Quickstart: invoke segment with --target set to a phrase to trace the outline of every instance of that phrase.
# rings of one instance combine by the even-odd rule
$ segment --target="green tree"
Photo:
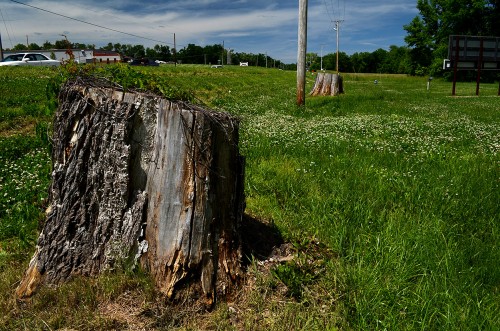
[[[87,45],[86,45],[82,43],[73,43],[72,46],[73,49],[78,49],[82,50],[87,48]]]
[[[319,58],[317,53],[316,53],[311,52],[306,54],[306,66],[311,70],[319,70],[319,63],[317,60],[321,59]]]
[[[118,43],[114,45],[114,51],[118,52],[119,53],[123,56],[133,57],[133,55],[131,51],[132,46],[129,44],[122,44]]]
[[[352,71],[356,73],[366,73],[370,72],[369,69],[370,57],[370,53],[368,52],[359,52],[361,53],[355,52],[351,57],[351,59]]]
[[[108,51],[112,51],[114,47],[112,43],[110,41],[107,45],[102,47],[103,50]]]
[[[172,59],[172,55],[169,46],[161,45],[155,45],[154,48],[157,53],[160,60],[167,61],[171,61]]]
[[[183,63],[197,64],[202,63],[203,63],[204,57],[204,51],[202,47],[194,44],[187,44],[189,45],[180,50],[177,54],[177,59]]]
[[[499,9],[500,1],[496,0],[417,0],[417,8],[420,13],[408,25],[403,26],[407,33],[405,40],[411,49],[410,54],[413,74],[419,69],[425,73],[436,74],[441,65],[442,61],[447,55],[448,40],[450,35],[496,35],[500,30],[498,23],[500,16]]]
[[[135,45],[130,48],[130,54],[135,58],[141,58],[145,57],[145,49],[143,45]]]
[[[69,45],[68,45],[69,43],[67,39],[63,39],[61,40],[57,40],[54,45],[56,49],[67,49]]]
[[[256,58],[254,54],[242,52],[237,52],[232,54],[233,62],[234,64],[238,64],[242,62],[248,62],[248,65],[251,66],[255,66],[256,64]]]
[[[212,45],[208,45],[203,48],[203,62],[199,62],[204,64],[205,60],[206,55],[207,63],[212,64],[217,64],[219,60],[220,61],[222,56],[223,46],[220,44],[216,44]],[[233,57],[233,62],[234,60],[234,55]]]
[[[409,49],[406,47],[400,47],[393,45],[391,45],[386,55],[385,60],[382,64],[380,68],[380,72],[386,73],[397,74],[411,74],[411,68],[409,54]]]
[[[11,49],[17,51],[22,50],[26,50],[29,48],[25,45],[20,43],[16,45]]]
[[[41,48],[38,44],[34,43],[30,43],[28,47],[28,50],[40,50]]]
[[[500,1],[498,0],[489,0],[485,11],[486,25],[488,31],[490,31],[490,35],[495,36],[500,36],[500,24],[497,23],[500,22]]]
[[[386,63],[388,57],[388,53],[389,52],[384,49],[380,48],[370,54],[371,55],[367,58],[369,59],[368,66],[368,72],[375,73],[379,73],[384,72],[384,63]]]
[[[54,48],[54,45],[48,41],[46,40],[43,45],[42,48],[45,50],[49,50]]]
[[[339,72],[348,72],[352,71],[352,67],[351,60],[350,56],[343,52],[339,52]],[[336,61],[337,57],[336,53],[330,53],[323,56],[323,69],[333,71],[331,70],[336,70]],[[318,57],[313,65],[313,69],[316,70],[321,69],[321,57]]]

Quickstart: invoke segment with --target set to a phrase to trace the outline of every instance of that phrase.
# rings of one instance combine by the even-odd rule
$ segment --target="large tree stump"
[[[335,96],[344,93],[343,84],[343,78],[339,74],[323,73],[318,73],[316,77],[315,85],[310,93],[311,96]]]
[[[238,151],[238,120],[226,114],[210,111],[181,102],[173,102],[150,94],[125,92],[108,86],[104,87],[94,82],[74,81],[65,85],[60,94],[60,105],[54,121],[53,169],[46,220],[37,244],[36,251],[16,292],[20,298],[31,296],[41,283],[56,284],[66,281],[76,275],[94,276],[103,271],[118,268],[132,268],[139,264],[150,272],[159,289],[171,299],[179,288],[189,286],[191,292],[212,304],[218,292],[226,291],[240,276],[241,245],[238,231],[244,208],[243,183],[244,162]]]

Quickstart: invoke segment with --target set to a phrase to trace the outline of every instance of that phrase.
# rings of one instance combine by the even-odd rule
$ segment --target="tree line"
[[[101,47],[97,47],[93,44],[70,43],[66,38],[52,43],[46,40],[41,46],[35,43],[27,45],[21,44],[16,45],[11,49],[15,51],[30,50],[42,50],[65,49],[69,48],[74,49],[98,49],[118,52],[122,57],[129,58],[147,58],[169,62],[174,62],[188,64],[238,64],[241,62],[247,62],[249,66],[269,67],[287,69],[294,69],[295,65],[286,64],[265,54],[259,53],[259,54],[240,52],[234,52],[225,48],[220,44],[208,45],[203,47],[193,44],[189,44],[181,49],[177,50],[166,45],[156,45],[151,48],[138,44],[138,45],[115,43],[109,43]]]
[[[209,45],[202,47],[191,43],[177,51],[167,45],[156,45],[151,48],[138,45],[111,43],[100,47],[90,44],[70,43],[66,38],[51,44],[48,40],[41,46],[35,43],[29,45],[19,44],[12,49],[17,51],[26,50],[45,50],[70,48],[75,49],[100,49],[120,53],[123,57],[134,58],[147,58],[169,62],[174,62],[188,64],[238,64],[242,62],[247,62],[249,66],[255,66],[296,70],[296,64],[286,64],[265,54],[259,54],[240,52],[234,52],[225,48],[220,44]],[[410,49],[406,47],[391,46],[389,50],[379,49],[372,53],[368,52],[355,53],[351,55],[341,52],[339,56],[339,67],[341,72],[394,73],[415,74],[410,69]],[[321,66],[321,57],[314,53],[308,53],[308,69],[313,70],[335,70],[336,60],[336,53],[328,54],[323,57]]]
[[[410,49],[407,47],[400,47],[393,45],[387,50],[380,48],[373,52],[359,52],[349,55],[344,52],[339,52],[339,72],[364,73],[378,73],[401,74],[423,74],[413,71],[410,62]],[[322,57],[315,53],[307,53],[307,62],[309,69],[315,71],[322,70],[336,70],[336,53],[327,54]]]
[[[98,47],[92,44],[70,43],[66,38],[52,43],[46,41],[42,46],[32,43],[27,46],[23,44],[18,44],[12,49],[17,51],[26,50],[46,50],[71,48],[76,49],[100,49],[120,53],[123,57],[134,58],[147,58],[169,62],[174,61],[187,64],[237,64],[247,61],[249,66],[255,66],[296,70],[296,64],[286,64],[265,54],[259,54],[240,52],[235,52],[226,49],[220,44],[208,45],[203,47],[193,44],[189,44],[178,51],[166,45],[156,45],[151,48],[140,45],[113,43]],[[367,52],[355,53],[350,56],[343,52],[339,53],[339,68],[341,72],[390,73],[415,74],[411,70],[410,61],[410,49],[406,47],[391,46],[389,50],[379,49],[371,53]],[[323,58],[321,67],[321,57],[316,53],[308,53],[308,69],[317,71],[322,68],[326,70],[335,70],[336,64],[336,53],[326,54]]]

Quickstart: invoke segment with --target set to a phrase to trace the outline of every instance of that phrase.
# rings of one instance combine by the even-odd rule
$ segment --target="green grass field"
[[[345,94],[339,97],[307,97],[305,107],[295,106],[295,73],[272,69],[229,67],[214,69],[198,66],[144,68],[181,89],[193,91],[197,103],[235,114],[241,118],[240,149],[246,157],[246,214],[274,225],[293,247],[297,258],[265,270],[256,262],[249,266],[247,285],[232,303],[220,302],[212,313],[169,307],[154,290],[146,274],[108,274],[96,279],[79,279],[58,288],[45,288],[28,302],[15,302],[13,292],[33,252],[43,215],[50,174],[49,139],[51,108],[47,108],[46,86],[59,72],[48,69],[1,68],[0,77],[0,309],[0,330],[335,330],[500,330],[500,105],[497,84],[482,84],[480,96],[475,97],[475,83],[458,83],[456,97],[451,97],[451,83],[436,78],[427,92],[427,78],[383,75],[344,74]],[[308,75],[307,86],[312,87],[314,76]]]

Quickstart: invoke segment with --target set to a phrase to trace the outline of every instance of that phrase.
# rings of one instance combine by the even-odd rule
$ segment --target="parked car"
[[[18,54],[13,54],[6,57],[0,62],[0,66],[50,66],[55,67],[61,64],[59,60],[53,60],[42,54],[38,53],[16,53]]]
[[[129,61],[129,65],[136,66],[159,66],[159,63],[158,63],[151,59],[145,58],[141,58],[143,59],[133,59],[130,63]]]

